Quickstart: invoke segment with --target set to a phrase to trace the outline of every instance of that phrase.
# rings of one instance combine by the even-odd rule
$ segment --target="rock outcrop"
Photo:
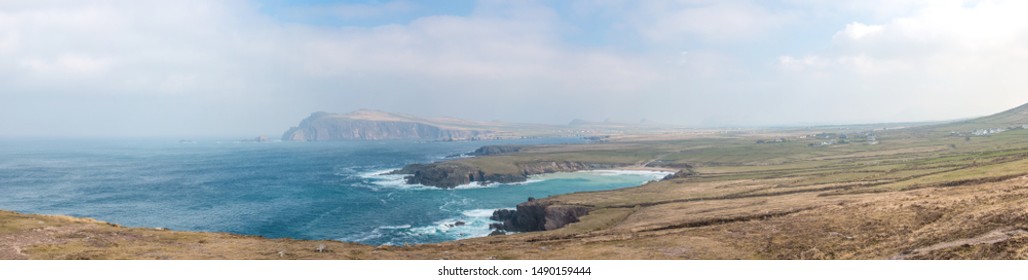
[[[506,232],[525,232],[551,230],[559,228],[571,223],[578,222],[580,217],[588,214],[590,210],[588,207],[575,205],[566,205],[553,201],[530,200],[530,201],[518,204],[515,210],[505,209],[496,210],[491,217],[492,220],[499,222],[491,225],[492,229],[500,230]]]
[[[410,164],[401,169],[392,172],[389,174],[402,174],[409,175],[404,178],[408,184],[419,184],[444,188],[453,188],[457,186],[469,184],[473,182],[486,183],[508,183],[519,182],[527,180],[527,175],[521,174],[486,173],[472,166],[457,163],[447,162],[440,163],[420,164]]]
[[[472,152],[471,155],[480,156],[502,154],[519,152],[525,148],[525,146],[519,145],[490,145],[481,147]]]
[[[444,188],[450,188],[475,182],[483,184],[492,183],[511,183],[527,181],[529,175],[560,172],[570,172],[582,170],[606,169],[619,167],[623,165],[604,163],[588,163],[567,161],[563,162],[540,162],[520,163],[516,164],[519,171],[515,173],[497,173],[487,172],[473,166],[454,161],[445,161],[436,163],[422,164],[410,164],[399,170],[394,171],[389,174],[406,174],[405,180],[409,184],[419,184]]]
[[[323,141],[346,140],[379,140],[402,139],[435,140],[473,140],[493,132],[485,130],[479,130],[453,126],[449,126],[418,118],[375,111],[363,110],[344,115],[321,112],[313,113],[296,127],[292,127],[283,134],[282,141]]]
[[[662,180],[682,179],[690,177],[696,174],[691,168],[684,168],[672,174],[666,175]]]

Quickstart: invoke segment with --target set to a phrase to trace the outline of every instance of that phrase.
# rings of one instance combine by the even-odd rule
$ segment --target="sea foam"
[[[488,236],[492,231],[488,226],[496,221],[489,220],[493,212],[499,209],[473,209],[463,211],[462,210],[461,215],[440,220],[434,222],[430,225],[419,227],[414,227],[410,229],[410,234],[422,236],[427,235],[435,235],[444,237],[447,239],[460,239]],[[457,225],[458,222],[463,222],[463,225]],[[504,209],[514,209],[512,208],[501,208]]]
[[[367,182],[377,187],[414,190],[429,190],[440,189],[437,188],[420,184],[407,184],[405,177],[408,175],[400,174],[388,174],[397,169],[384,169],[382,170],[378,170],[360,173],[357,176]]]
[[[361,178],[373,185],[380,187],[416,190],[448,190],[448,189],[429,186],[418,184],[407,184],[405,177],[408,175],[402,174],[388,174],[398,169],[383,169],[373,171],[358,173],[357,177]],[[520,182],[503,183],[491,182],[484,184],[480,182],[473,182],[456,186],[451,190],[462,190],[477,189],[494,188],[504,186],[515,186],[542,182],[548,179],[537,175],[532,175],[528,180]]]
[[[590,173],[602,176],[616,176],[629,175],[648,176],[652,176],[656,178],[661,178],[668,175],[673,174],[672,172],[655,170],[625,170],[611,169],[609,170],[599,170],[581,171],[586,173]]]

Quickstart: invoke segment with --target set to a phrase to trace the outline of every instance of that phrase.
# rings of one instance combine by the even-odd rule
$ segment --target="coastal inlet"
[[[186,144],[175,141],[6,141],[0,147],[0,208],[27,213],[56,214],[93,218],[131,227],[169,228],[174,230],[227,232],[276,238],[330,239],[371,244],[433,243],[487,235],[493,232],[490,218],[497,209],[513,209],[530,197],[540,198],[563,193],[604,190],[635,186],[663,177],[666,173],[639,171],[586,171],[532,175],[522,182],[502,184],[464,184],[448,189],[407,183],[403,175],[386,174],[410,164],[436,162],[450,155],[469,153],[486,144],[495,145],[506,144],[527,145],[583,142],[579,139],[526,139],[481,142],[351,141],[304,143],[280,142],[192,141]]]

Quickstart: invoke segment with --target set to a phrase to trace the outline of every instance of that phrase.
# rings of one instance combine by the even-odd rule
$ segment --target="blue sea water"
[[[402,176],[383,174],[408,164],[437,161],[448,155],[470,152],[482,145],[507,144],[544,144],[582,142],[578,139],[530,139],[481,142],[432,142],[396,141],[309,143],[284,142],[260,143],[205,141],[194,143],[153,140],[141,141],[0,141],[0,209],[29,213],[58,214],[93,218],[132,227],[162,227],[176,230],[228,232],[277,238],[328,239],[374,244],[432,243],[488,235],[489,215],[496,209],[511,208],[530,197],[544,197],[557,194],[629,187],[662,177],[662,173],[646,172],[600,171],[535,175],[527,182],[514,184],[470,185],[448,190],[404,183]],[[464,221],[464,226],[453,226],[458,221]]]

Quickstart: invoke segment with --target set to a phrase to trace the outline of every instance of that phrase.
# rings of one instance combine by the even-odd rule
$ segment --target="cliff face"
[[[578,222],[580,217],[588,214],[590,209],[584,206],[570,205],[564,205],[551,201],[530,200],[530,201],[518,204],[515,210],[502,209],[494,211],[491,219],[500,222],[492,225],[491,228],[507,232],[525,232],[551,230],[559,228],[571,223]]]
[[[487,183],[491,182],[506,183],[521,182],[527,180],[527,175],[519,173],[515,174],[486,173],[474,167],[457,163],[441,162],[442,163],[420,164],[410,164],[399,170],[391,172],[391,174],[406,174],[405,180],[409,184],[419,184],[444,188],[453,188],[460,185],[469,184],[473,182]]]
[[[405,178],[408,184],[419,184],[444,188],[450,188],[474,182],[485,183],[510,183],[527,181],[529,175],[560,172],[570,172],[582,170],[605,169],[618,167],[621,165],[598,163],[568,162],[537,162],[516,164],[521,171],[517,173],[487,173],[475,167],[454,162],[440,162],[427,164],[411,164],[390,173],[395,174],[408,174]]]
[[[296,127],[291,128],[283,134],[282,139],[286,141],[322,141],[345,140],[378,140],[401,139],[444,140],[463,140],[474,139],[489,133],[491,131],[447,127],[408,117],[396,116],[378,112],[371,114],[359,111],[354,113],[343,115],[320,112],[313,114],[304,120]]]

